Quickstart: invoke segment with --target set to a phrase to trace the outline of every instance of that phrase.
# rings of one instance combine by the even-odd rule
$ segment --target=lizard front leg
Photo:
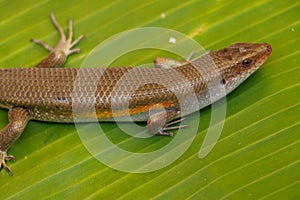
[[[147,128],[148,132],[156,135],[167,136],[172,136],[173,134],[167,131],[171,130],[174,130],[189,127],[186,125],[170,126],[185,120],[185,118],[179,118],[180,116],[180,111],[173,110],[169,110],[167,111],[162,111],[154,114],[149,117],[147,121]]]
[[[188,57],[183,61],[180,61],[168,58],[163,57],[159,57],[154,60],[154,64],[156,68],[160,68],[167,69],[173,68],[181,66],[190,62],[195,52],[193,50]]]

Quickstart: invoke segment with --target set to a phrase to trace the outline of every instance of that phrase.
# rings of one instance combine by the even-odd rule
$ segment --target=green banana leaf
[[[14,173],[12,177],[2,168],[0,175],[0,199],[144,199],[276,199],[296,199],[300,197],[300,61],[300,20],[299,16],[300,2],[292,0],[279,1],[269,0],[244,1],[240,0],[200,0],[172,1],[118,0],[114,1],[102,0],[98,1],[94,0],[39,1],[35,0],[21,1],[0,0],[0,68],[31,67],[46,56],[47,52],[40,47],[29,42],[30,38],[37,38],[54,46],[59,37],[48,17],[52,11],[62,26],[67,30],[67,19],[73,17],[76,37],[84,33],[85,37],[77,46],[81,48],[81,53],[70,56],[64,67],[80,67],[85,58],[98,44],[116,34],[136,28],[151,27],[160,27],[178,31],[195,40],[206,49],[219,49],[236,42],[266,42],[272,45],[273,53],[262,67],[226,98],[227,109],[225,123],[220,137],[207,156],[200,158],[199,152],[209,128],[212,114],[212,106],[201,110],[201,119],[198,123],[199,113],[191,114],[184,123],[199,125],[195,138],[180,157],[163,168],[142,173],[135,173],[119,170],[109,166],[92,156],[81,140],[78,134],[78,127],[73,124],[62,124],[31,121],[20,138],[10,147],[9,154],[16,156],[16,162],[8,162]],[[101,127],[110,141],[120,148],[135,153],[148,153],[158,150],[171,143],[175,137],[163,137],[135,138],[126,134],[114,123],[101,123]],[[152,49],[128,53],[116,60],[114,65],[139,65],[152,62],[155,57],[168,56],[178,59],[176,55]],[[0,127],[7,125],[7,110],[0,109]],[[133,165],[138,163],[130,163],[125,159],[120,159],[120,164]],[[168,152],[158,158],[162,163]],[[188,135],[192,128],[179,133]],[[178,143],[178,150],[187,142]],[[85,124],[87,132],[93,125]]]

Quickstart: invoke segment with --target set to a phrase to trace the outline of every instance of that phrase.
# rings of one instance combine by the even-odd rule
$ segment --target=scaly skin
[[[254,46],[255,50],[260,48],[258,52],[253,52],[246,54],[244,59],[239,58],[232,58],[227,55],[221,54],[226,50],[213,51],[191,62],[175,68],[163,69],[165,68],[136,68],[132,67],[108,68],[86,68],[82,69],[76,68],[22,68],[0,69],[0,101],[1,107],[9,109],[16,106],[27,108],[31,119],[44,121],[59,122],[73,122],[72,107],[73,100],[72,96],[81,97],[75,102],[83,105],[95,103],[98,119],[101,121],[113,121],[113,115],[119,120],[125,115],[127,115],[127,107],[125,102],[129,102],[129,112],[135,121],[147,121],[147,116],[137,114],[148,112],[151,107],[160,104],[160,109],[178,107],[177,98],[181,100],[190,96],[190,93],[195,93],[199,98],[199,104],[200,108],[204,107],[211,103],[209,99],[205,99],[201,95],[207,88],[207,84],[217,83],[225,82],[224,88],[227,94],[234,89],[259,67],[267,57],[267,53],[269,46],[265,44],[243,44],[243,48]],[[87,113],[83,112],[79,117],[83,121],[87,121],[91,118],[93,113]],[[253,63],[247,67],[243,67],[241,63],[246,59],[253,59]],[[236,46],[240,48],[240,44],[227,47],[231,51],[237,50]],[[215,63],[215,67],[211,64],[205,64],[212,59]],[[113,114],[111,106],[115,107]],[[92,84],[93,80],[98,83]]]
[[[71,49],[82,37],[72,42],[72,22],[69,23],[70,35],[67,40],[53,15],[50,17],[59,31],[62,39],[54,49],[37,40],[32,40],[50,51],[50,55],[33,68],[5,69],[0,69],[0,107],[10,110],[9,124],[0,133],[0,161],[2,166],[10,172],[10,168],[5,164],[5,160],[12,160],[13,156],[7,156],[6,152],[10,145],[20,136],[29,120],[36,120],[54,122],[73,122],[75,114],[77,121],[93,121],[94,111],[87,109],[88,105],[95,107],[96,115],[99,121],[127,121],[129,116],[135,121],[147,121],[147,128],[150,133],[161,135],[170,135],[166,130],[178,129],[185,126],[169,126],[174,124],[172,120],[187,115],[212,103],[223,97],[234,89],[259,68],[269,56],[272,50],[270,45],[264,44],[237,43],[220,50],[210,52],[189,62],[176,64],[172,67],[166,67],[161,63],[157,63],[157,68],[118,67],[110,68],[86,68],[82,69],[74,68],[54,68],[63,64],[69,54],[77,53],[80,49]],[[210,91],[217,88],[217,92],[211,93]],[[195,94],[196,100],[190,100]],[[180,111],[184,107],[185,112]]]

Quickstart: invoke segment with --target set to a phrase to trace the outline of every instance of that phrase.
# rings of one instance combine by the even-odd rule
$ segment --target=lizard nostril
[[[266,52],[268,56],[269,55],[272,53],[272,47],[271,46],[267,44]]]

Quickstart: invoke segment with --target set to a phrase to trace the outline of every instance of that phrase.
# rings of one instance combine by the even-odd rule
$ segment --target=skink
[[[72,20],[69,21],[69,35],[67,39],[61,27],[56,20],[52,13],[51,19],[62,38],[54,49],[39,40],[32,40],[50,51],[49,55],[33,68],[0,69],[0,107],[8,110],[9,123],[0,132],[0,166],[12,173],[11,169],[6,165],[6,161],[15,159],[12,155],[7,155],[7,151],[12,144],[23,132],[29,120],[36,120],[50,122],[74,122],[74,117],[80,121],[85,122],[90,121],[95,114],[84,109],[85,104],[94,104],[98,121],[126,121],[129,117],[135,121],[147,121],[147,128],[150,133],[158,135],[172,135],[168,130],[183,128],[184,125],[174,126],[175,122],[180,122],[183,117],[214,102],[223,97],[239,85],[262,65],[272,52],[271,46],[265,43],[237,43],[223,49],[209,52],[191,61],[180,62],[164,58],[157,58],[155,62],[156,68],[121,67],[105,68],[59,68],[66,60],[69,55],[79,52],[79,48],[72,49],[84,36],[81,36],[73,42]],[[209,89],[219,87],[225,92],[211,94]],[[75,104],[82,108],[74,115],[73,109]],[[196,97],[197,101],[188,101],[192,96]],[[97,80],[96,86],[92,84],[91,80]],[[185,113],[181,111],[185,106]]]

